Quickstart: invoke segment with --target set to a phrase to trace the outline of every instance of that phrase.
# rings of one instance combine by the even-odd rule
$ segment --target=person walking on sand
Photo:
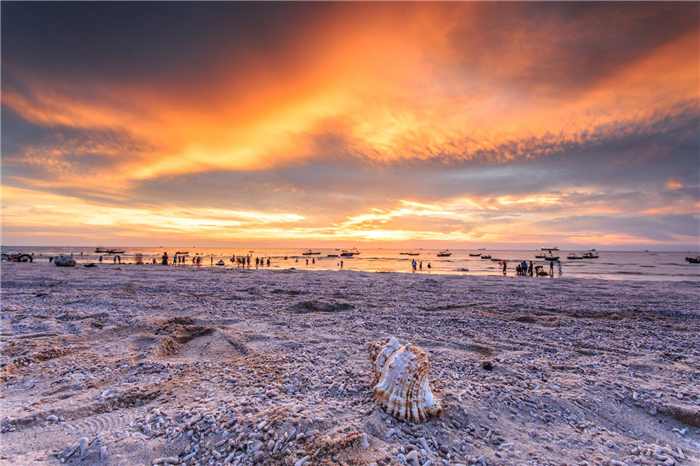
[[[161,264],[164,265],[168,265],[168,257],[167,252],[164,252],[161,259]]]
[[[550,260],[549,263],[550,261],[550,268],[549,275],[552,276],[553,276],[554,267],[553,264],[555,262]]]
[[[427,266],[429,273],[431,269],[431,264],[429,263],[428,262]]]
[[[268,268],[270,265],[270,259],[268,256],[267,263]]]
[[[312,264],[315,264],[315,258],[312,258]]]
[[[503,269],[502,270],[504,276],[506,275],[507,269],[507,262],[508,261],[504,260],[502,262]]]
[[[527,275],[528,266],[526,261],[524,259],[521,264],[522,275]]]
[[[533,262],[531,261],[529,263],[528,274],[531,278],[533,275]]]
[[[415,273],[416,270],[416,262],[414,258],[412,261],[412,268]]]
[[[103,256],[100,256],[99,259],[99,260],[100,265],[103,261]]]
[[[419,264],[419,269],[422,270],[422,261],[420,261]]]

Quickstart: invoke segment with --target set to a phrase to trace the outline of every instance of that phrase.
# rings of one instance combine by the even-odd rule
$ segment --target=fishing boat
[[[490,255],[481,255],[481,259],[490,259],[493,257]]]
[[[335,258],[340,256],[337,254],[329,254],[325,257],[331,258]]]
[[[216,264],[218,266],[224,266],[225,264],[223,260],[219,260]]]
[[[600,256],[591,251],[587,252],[585,252],[582,257],[584,259],[596,259]]]
[[[317,255],[321,254],[320,252],[311,250],[312,249],[309,249],[302,253],[302,255]]]
[[[546,255],[543,259],[547,261],[559,261],[559,256],[549,255],[548,256]]]
[[[472,257],[477,257],[481,256],[482,253],[478,253],[474,254],[470,253],[469,256]]]
[[[340,255],[342,257],[352,257],[356,255],[358,255],[361,253],[355,248],[350,249],[352,250],[343,250]]]
[[[696,264],[700,263],[700,256],[698,256],[694,258],[692,257],[686,257],[685,260],[690,263],[695,264]]]
[[[125,253],[125,250],[119,250],[101,247],[102,246],[98,246],[95,250],[95,253],[112,254],[121,254]]]
[[[536,253],[535,258],[542,259],[544,259],[548,256],[545,254],[539,253],[541,254],[537,254]]]
[[[559,247],[541,247],[541,250],[544,251],[559,251]]]
[[[190,252],[187,251],[184,251],[184,252],[179,251],[175,253],[177,254],[175,255],[186,255]]]
[[[447,250],[446,250],[439,252],[437,255],[437,257],[447,257],[451,256],[452,253]]]
[[[569,255],[568,253],[567,259],[572,260],[579,260],[583,259],[583,257],[578,255],[575,253],[570,253]]]

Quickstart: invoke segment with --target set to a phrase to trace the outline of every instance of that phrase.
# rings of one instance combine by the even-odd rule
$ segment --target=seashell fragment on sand
[[[387,412],[396,418],[417,423],[425,421],[431,416],[439,414],[442,410],[440,402],[435,398],[430,389],[428,380],[429,366],[428,356],[418,347],[411,345],[401,345],[393,336],[388,343],[373,343],[369,349],[374,375],[374,391],[377,397],[377,401]]]

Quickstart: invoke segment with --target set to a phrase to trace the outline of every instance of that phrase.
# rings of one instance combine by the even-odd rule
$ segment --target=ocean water
[[[123,263],[134,263],[136,254],[142,254],[145,262],[152,263],[153,258],[159,263],[163,253],[167,252],[171,262],[175,252],[187,252],[185,266],[192,267],[192,257],[202,256],[201,266],[209,267],[221,260],[225,263],[224,267],[237,267],[230,260],[233,256],[248,255],[252,256],[251,265],[255,269],[255,258],[271,259],[270,269],[339,270],[342,259],[344,270],[414,273],[411,264],[413,259],[422,264],[415,273],[431,274],[486,275],[503,275],[499,260],[506,260],[508,264],[507,275],[516,276],[516,263],[524,260],[544,267],[544,271],[549,271],[549,262],[535,258],[542,250],[485,250],[453,249],[451,257],[436,257],[439,250],[427,249],[413,250],[418,256],[401,255],[406,250],[392,249],[360,249],[360,254],[353,257],[327,257],[331,255],[339,255],[341,250],[333,248],[313,249],[321,254],[311,256],[303,255],[304,248],[204,248],[184,247],[180,248],[126,247],[120,257]],[[593,278],[608,280],[686,281],[700,283],[700,264],[691,264],[684,259],[688,256],[696,257],[697,253],[671,252],[640,252],[598,251],[599,259],[567,260],[567,255],[572,252],[580,254],[585,251],[572,251],[562,250],[558,252],[562,268],[561,276],[555,262],[554,277]],[[98,257],[103,256],[103,264],[113,265],[113,255],[97,254],[94,247],[3,247],[2,253],[33,253],[36,263],[48,263],[50,256],[72,255],[79,263],[98,262]],[[470,253],[490,254],[494,260],[471,257]]]

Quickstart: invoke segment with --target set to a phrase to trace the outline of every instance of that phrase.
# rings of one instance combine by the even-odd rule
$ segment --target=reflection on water
[[[538,250],[451,250],[450,257],[438,257],[439,250],[413,250],[419,255],[409,256],[401,253],[406,251],[395,249],[359,249],[360,254],[352,257],[340,257],[341,250],[331,249],[314,249],[319,255],[303,255],[307,248],[191,248],[121,248],[126,252],[119,255],[122,263],[136,263],[136,254],[141,254],[145,263],[152,264],[154,258],[159,265],[163,254],[167,252],[170,265],[176,252],[186,252],[184,264],[177,267],[193,267],[193,259],[201,257],[200,265],[204,267],[217,267],[216,262],[223,261],[225,268],[234,268],[238,265],[231,261],[231,257],[250,256],[253,270],[256,257],[265,261],[258,267],[263,269],[340,270],[342,260],[343,270],[353,270],[377,272],[398,272],[413,273],[412,260],[416,261],[416,274],[502,275],[501,259],[507,261],[507,275],[517,279],[527,279],[515,276],[516,264],[523,261],[532,262],[534,266],[543,265],[545,271],[550,271],[549,262],[534,257],[542,252]],[[599,259],[567,260],[568,252],[580,253],[584,251],[559,251],[562,268],[562,277],[595,278],[610,280],[650,280],[697,281],[700,277],[700,265],[686,263],[685,256],[696,256],[698,253],[668,252],[629,252],[599,251]],[[95,248],[73,247],[2,247],[2,253],[28,252],[34,254],[35,261],[48,263],[49,256],[68,255],[72,253],[78,264],[98,261],[101,255],[105,265],[113,265],[113,254],[96,254]],[[489,254],[492,258],[471,257],[470,253]],[[558,266],[555,262],[554,277],[559,277]]]

